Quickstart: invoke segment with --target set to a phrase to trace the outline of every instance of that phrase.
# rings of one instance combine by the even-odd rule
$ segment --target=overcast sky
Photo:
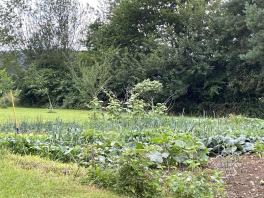
[[[98,0],[78,0],[83,3],[89,3],[91,6],[96,7],[97,7],[98,4]]]

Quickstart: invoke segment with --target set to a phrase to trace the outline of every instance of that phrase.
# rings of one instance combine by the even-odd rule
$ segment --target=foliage
[[[37,96],[43,97],[47,96],[49,102],[49,106],[50,110],[53,110],[53,107],[52,102],[50,96],[50,90],[49,88],[51,85],[50,81],[51,77],[56,77],[52,69],[47,69],[37,70],[36,65],[31,65],[31,67],[27,70],[27,74],[25,75],[23,80],[24,86],[28,89],[27,91],[27,95],[34,94]]]
[[[88,182],[89,184],[96,185],[99,187],[107,188],[111,189],[110,188],[114,189],[116,187],[117,179],[117,174],[116,170],[106,168],[102,168],[99,166],[90,166],[87,171],[87,175],[84,179],[83,177],[83,182],[86,183]]]
[[[65,123],[61,121],[43,123],[33,122],[23,126],[27,130],[21,130],[22,134],[0,133],[0,149],[7,149],[15,153],[35,155],[65,162],[73,162],[87,168],[87,175],[82,182],[114,190],[120,193],[135,197],[212,197],[222,193],[222,182],[219,175],[212,171],[206,171],[202,168],[207,163],[208,155],[218,155],[239,154],[247,152],[259,152],[263,142],[263,120],[246,118],[241,116],[231,116],[227,118],[211,119],[205,118],[172,117],[163,115],[136,117],[130,116],[124,113],[117,119],[108,119],[107,115],[98,119],[92,119],[82,125],[78,123]],[[219,136],[220,131],[224,136]],[[28,133],[30,131],[35,133]]]
[[[262,22],[264,19],[264,4],[261,2],[256,1],[252,1],[252,4],[247,3],[246,6],[246,22],[247,26],[252,33],[252,35],[249,39],[249,42],[250,48],[246,54],[245,54],[244,58],[250,62],[262,64],[264,63],[263,56],[263,49],[264,35],[263,30],[264,32],[264,27]]]
[[[208,173],[207,171],[202,172],[196,171],[194,173],[190,172],[177,172],[177,171],[171,175],[168,179],[168,184],[170,187],[171,192],[172,190],[173,197],[182,198],[210,198],[219,197],[217,196],[225,197],[225,194],[223,186],[223,182],[219,173],[217,172]]]
[[[2,97],[0,99],[0,106],[4,107],[5,109],[7,106],[11,106],[12,104],[12,98],[16,104],[17,103],[18,103],[20,99],[20,95],[21,91],[19,90],[14,90],[13,89],[12,94],[11,96],[11,92],[8,92],[2,95]]]
[[[224,155],[237,154],[241,154],[250,152],[254,152],[254,145],[256,145],[258,141],[263,141],[261,137],[248,137],[244,136],[236,137],[223,136],[219,135],[217,136],[211,137],[204,141],[206,146],[209,150],[212,155],[220,155],[218,154]]]
[[[101,111],[102,109],[102,105],[103,101],[101,101],[97,98],[99,97],[94,97],[90,102],[88,106],[91,110],[96,111]]]
[[[159,145],[164,149],[163,151],[163,155],[168,156],[164,159],[166,159],[165,164],[169,165],[170,164],[184,164],[192,168],[198,166],[205,163],[208,159],[207,154],[207,150],[204,146],[200,141],[189,134],[184,134],[178,133],[174,135],[172,134],[170,135],[165,133],[160,135],[154,136],[150,141]],[[160,154],[156,152],[155,152],[155,154]]]
[[[13,82],[11,78],[6,71],[7,70],[0,70],[0,94],[3,95],[3,94],[8,92],[8,91],[12,90],[14,82]]]
[[[9,93],[13,88],[14,83],[10,76],[8,74],[5,69],[0,69],[0,106],[6,107],[7,105],[8,98],[7,97]]]
[[[144,156],[144,152],[140,151],[140,149],[127,149],[121,159],[120,166],[118,170],[118,191],[129,195],[133,195],[133,197],[160,197],[162,191],[160,181],[160,173],[156,171],[151,170],[150,166],[152,163]]]
[[[80,35],[84,28],[87,21],[82,20],[87,11],[83,9],[78,1],[74,0],[58,1],[47,0],[43,1],[5,1],[0,6],[0,19],[1,23],[0,32],[0,41],[3,48],[1,51],[8,51],[4,54],[16,54],[17,63],[13,64],[15,66],[7,68],[12,72],[15,71],[16,67],[19,67],[21,72],[17,75],[16,89],[22,90],[21,95],[21,104],[25,105],[44,106],[47,102],[51,106],[51,102],[59,106],[69,106],[76,103],[72,98],[75,92],[68,67],[71,61],[75,56],[74,50],[80,45]],[[34,78],[31,65],[34,65],[40,76],[45,73],[48,75],[45,77],[49,82],[49,86],[42,87],[40,92],[36,93],[34,85],[27,80],[26,82],[20,80],[26,78]],[[4,61],[5,68],[13,62]],[[1,63],[5,59],[1,56]]]
[[[122,1],[114,6],[107,23],[95,23],[96,29],[91,29],[95,32],[86,38],[96,49],[108,46],[118,47],[131,52],[130,56],[136,59],[141,66],[144,75],[136,75],[135,78],[142,77],[160,81],[164,87],[162,94],[158,96],[159,101],[168,101],[176,112],[186,108],[186,113],[192,113],[200,109],[211,111],[222,111],[214,107],[218,104],[232,111],[254,115],[258,108],[254,107],[249,113],[249,101],[256,104],[263,94],[262,72],[263,64],[259,61],[255,65],[253,60],[258,61],[254,57],[247,61],[245,53],[249,54],[251,49],[257,41],[261,45],[262,26],[254,27],[260,23],[262,15],[262,5],[259,1],[246,6],[247,0],[239,1],[233,0],[222,3],[214,1],[207,4],[203,1],[189,0],[184,4],[177,1],[166,1],[154,2],[132,0],[134,1]],[[118,96],[125,91],[116,88],[119,82],[123,82],[129,77],[120,75],[115,84],[111,84],[111,88],[116,91]],[[242,101],[245,105],[245,110],[239,107]],[[256,47],[257,51],[261,51],[261,47]],[[121,71],[124,75],[127,71]],[[207,102],[207,105],[199,105]],[[135,73],[131,72],[133,78]]]
[[[93,23],[89,20],[94,17],[86,17],[86,13],[95,13],[89,8],[83,9],[76,0],[71,0],[54,2],[49,0],[35,2],[31,4],[27,1],[7,1],[0,5],[0,42],[7,49],[14,49],[1,54],[1,65],[16,75],[16,79],[24,79],[32,75],[32,63],[41,75],[49,70],[46,78],[50,83],[44,90],[47,94],[41,95],[30,89],[34,84],[17,80],[14,87],[22,91],[20,103],[24,105],[44,106],[50,100],[54,105],[69,108],[86,108],[90,101],[99,94],[100,100],[107,101],[106,97],[101,93],[102,89],[111,90],[119,101],[126,101],[135,85],[143,87],[158,81],[162,86],[162,91],[158,85],[149,93],[141,94],[136,99],[132,97],[135,108],[135,115],[145,113],[141,110],[151,108],[143,103],[142,99],[153,104],[165,102],[170,111],[191,114],[202,114],[206,112],[217,115],[225,115],[233,113],[254,117],[263,117],[263,113],[259,109],[264,108],[261,99],[263,95],[263,27],[262,23],[263,13],[263,2],[251,0],[208,1],[200,0],[173,1],[125,0],[114,2],[108,1],[101,7],[107,13],[98,12],[98,17]],[[26,17],[33,19],[26,23],[22,20]],[[84,44],[86,49],[80,48]]]
[[[254,147],[254,152],[256,152],[261,158],[263,156],[264,152],[264,141],[260,142],[262,141],[258,141],[258,143],[257,141]]]
[[[124,110],[121,103],[116,97],[113,93],[109,93],[106,91],[103,92],[107,95],[108,99],[109,97],[109,102],[106,108],[104,109],[112,116],[116,119],[120,118],[121,114]]]
[[[84,53],[80,53],[77,58],[76,63],[70,69],[72,74],[72,78],[74,85],[74,87],[79,95],[78,101],[83,106],[87,105],[94,97],[97,97],[100,92],[102,92],[109,81],[111,77],[110,72],[110,65],[113,60],[113,56],[116,52],[116,50],[111,48],[106,51],[99,51],[94,54],[90,54],[88,55]]]
[[[140,97],[146,98],[150,100],[156,94],[160,92],[161,92],[162,88],[162,84],[158,81],[152,81],[148,79],[147,79],[135,85],[132,90],[132,95],[134,95]]]
[[[192,166],[192,168],[196,167],[204,162],[205,158],[200,153],[206,154],[206,149],[202,147],[197,147],[191,142],[183,148],[184,140],[189,142],[189,135],[177,135],[176,141],[183,141],[180,146],[175,144],[170,147],[173,141],[167,140],[161,140],[158,134],[143,139],[144,133],[140,142],[138,138],[133,139],[129,139],[130,133],[121,135],[114,132],[102,133],[90,130],[83,134],[71,132],[56,133],[48,135],[32,135],[34,134],[23,135],[9,134],[0,136],[0,147],[8,149],[15,153],[23,154],[38,155],[43,157],[47,157],[53,160],[59,160],[65,162],[76,162],[80,165],[88,167],[88,174],[84,182],[88,182],[102,187],[114,189],[119,192],[137,197],[158,197],[163,194],[162,184],[160,178],[161,175],[160,170],[165,170],[169,167],[171,168],[175,167],[179,164]],[[179,161],[173,156],[183,156],[184,158]],[[176,161],[170,164],[166,162],[171,159]],[[191,165],[196,163],[196,166]]]

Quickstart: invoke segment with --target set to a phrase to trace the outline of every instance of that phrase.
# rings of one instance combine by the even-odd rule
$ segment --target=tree
[[[209,78],[217,80],[220,92],[217,98],[223,102],[234,102],[257,101],[261,94],[260,90],[262,89],[262,65],[253,63],[257,60],[254,56],[255,61],[254,62],[250,61],[248,56],[251,52],[252,38],[251,40],[252,35],[255,35],[249,25],[248,13],[249,11],[246,5],[252,2],[251,0],[231,0],[224,3],[220,9],[220,14],[214,20],[214,33],[212,41],[214,52],[214,62],[215,68],[214,73]]]
[[[12,90],[14,83],[11,78],[6,71],[7,70],[0,70],[0,95],[2,95],[6,93],[11,90]]]
[[[74,84],[74,88],[77,90],[78,96],[78,101],[82,107],[86,106],[88,103],[100,93],[109,81],[111,77],[110,72],[110,66],[112,61],[113,55],[117,51],[113,49],[109,49],[108,51],[99,51],[95,54],[80,53],[74,66],[70,68],[72,76],[72,80]]]
[[[89,12],[90,7],[83,8],[77,0],[38,0],[34,1],[26,0],[5,0],[0,5],[0,33],[1,43],[7,45],[13,49],[30,49],[35,52],[39,52],[45,50],[58,49],[67,50],[79,47],[82,32],[89,21],[87,17],[87,9]],[[86,18],[86,20],[82,19]]]
[[[70,61],[75,57],[75,50],[80,48],[83,32],[90,19],[87,15],[90,8],[83,8],[78,0],[38,0],[34,1],[26,0],[9,0],[0,3],[0,42],[7,53],[14,53],[18,54],[18,59],[23,59],[23,61],[19,61],[20,69],[21,67],[26,75],[30,65],[35,65],[37,71],[41,73],[49,70],[52,75],[49,75],[49,86],[46,86],[47,92],[51,100],[62,106],[64,100],[69,92],[73,89],[68,66]],[[48,101],[48,97],[44,97],[46,101],[40,100],[36,100],[39,96],[32,86],[26,87],[19,83],[17,86],[22,90],[24,104],[34,100],[34,105],[43,105]],[[29,89],[30,87],[34,89],[31,92]]]
[[[127,60],[134,60],[134,65],[131,65],[132,70],[127,77],[125,74],[129,71],[129,63],[124,70],[120,70],[124,64],[116,64],[115,66],[125,78],[123,78],[121,74],[116,82],[126,81],[131,76],[135,76],[136,81],[131,86],[147,78],[154,79],[159,76],[168,89],[164,89],[164,93],[171,93],[167,97],[173,95],[177,98],[187,93],[187,91],[193,78],[203,77],[209,69],[208,60],[210,57],[210,49],[207,44],[207,38],[210,22],[210,18],[213,12],[216,3],[208,4],[201,0],[190,0],[182,2],[175,0],[150,1],[146,0],[142,1],[136,0],[131,1],[121,1],[114,7],[107,23],[97,22],[90,27],[91,32],[88,36],[87,41],[88,50],[92,51],[102,47],[113,46],[128,52],[129,56],[123,53],[124,56],[120,57],[123,63]],[[135,71],[141,71],[140,74],[133,75]],[[167,86],[168,82],[172,84]]]
[[[262,65],[264,65],[264,23],[263,25],[264,17],[264,3],[259,1],[253,1],[253,4],[246,4],[246,11],[245,9],[246,17],[246,24],[251,33],[251,34],[248,40],[250,48],[243,58],[249,62],[258,63]]]
[[[251,86],[254,86],[256,91],[255,91],[259,98],[264,96],[264,41],[264,23],[263,25],[264,17],[264,3],[261,1],[253,1],[253,4],[246,4],[246,22],[247,26],[251,33],[248,39],[249,44],[249,48],[247,52],[243,55],[241,55],[242,59],[246,60],[251,66],[253,70],[251,73],[251,77],[253,78],[248,81],[254,84]]]
[[[11,78],[8,74],[5,69],[0,69],[0,96],[1,100],[0,101],[0,105],[6,107],[6,103],[7,97],[9,93],[13,88],[14,83]]]
[[[37,70],[36,66],[35,65],[31,65],[29,69],[27,70],[25,75],[23,79],[23,86],[25,86],[27,90],[27,92],[23,95],[29,96],[32,94],[42,97],[45,96],[47,97],[49,104],[49,108],[52,112],[53,111],[53,107],[50,95],[50,88],[49,90],[50,83],[50,79],[51,81],[52,77],[55,77],[52,70],[51,69],[47,69]]]
[[[153,81],[147,79],[137,84],[136,84],[131,91],[131,95],[129,101],[130,102],[134,102],[140,98],[141,98],[147,101],[148,104],[150,104],[152,109],[154,108],[154,99],[158,97],[156,97],[161,91],[163,86],[162,85],[160,82],[155,80]]]

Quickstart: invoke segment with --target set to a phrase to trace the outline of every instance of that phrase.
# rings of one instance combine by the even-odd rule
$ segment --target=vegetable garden
[[[181,116],[168,116],[164,114],[153,114],[152,111],[138,114],[124,113],[116,114],[113,107],[112,111],[87,111],[87,121],[71,122],[67,120],[59,119],[44,121],[40,118],[20,122],[20,130],[18,134],[13,132],[13,126],[12,121],[3,119],[0,126],[1,131],[0,138],[1,149],[6,149],[13,153],[23,155],[36,155],[53,160],[67,163],[72,162],[86,169],[86,174],[81,178],[81,182],[90,185],[95,185],[100,188],[109,189],[123,195],[135,197],[225,197],[226,192],[223,180],[223,173],[208,167],[209,157],[246,155],[254,153],[261,158],[264,151],[264,120],[231,115],[227,118],[196,118]],[[73,117],[78,116],[78,111],[72,113]]]

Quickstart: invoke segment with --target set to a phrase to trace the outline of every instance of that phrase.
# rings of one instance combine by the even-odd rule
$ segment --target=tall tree
[[[49,80],[49,85],[47,87],[49,95],[56,104],[61,105],[64,99],[72,87],[70,72],[67,65],[75,55],[75,50],[80,48],[82,36],[86,26],[89,22],[88,12],[90,8],[83,8],[78,0],[37,0],[33,1],[27,0],[5,0],[0,7],[0,22],[1,20],[0,30],[1,44],[5,45],[4,50],[16,53],[19,51],[19,58],[24,58],[24,61],[18,62],[23,65],[26,70],[25,75],[29,74],[27,70],[33,64],[40,75],[45,74],[48,69],[52,75]],[[27,102],[33,100],[35,103],[49,101],[45,100],[35,100],[40,96],[33,90],[27,90],[39,82],[29,81],[25,84],[21,83],[17,84],[21,90]],[[31,82],[31,87],[27,84]]]
[[[185,95],[190,91],[192,86],[199,86],[206,75],[211,69],[208,61],[211,57],[210,47],[208,43],[211,23],[211,18],[219,1],[213,1],[209,3],[203,0],[185,0],[187,1],[171,0],[154,1],[144,0],[134,0],[130,1],[124,0],[118,2],[114,7],[107,23],[96,23],[90,26],[90,34],[88,35],[87,42],[88,49],[95,50],[99,48],[112,46],[127,50],[130,57],[139,63],[132,66],[132,70],[136,71],[139,65],[143,75],[134,77],[140,81],[147,77],[155,79],[158,78],[165,84],[164,95],[165,98],[169,97],[175,99]],[[125,74],[129,70],[127,65],[123,71],[120,66],[118,72]],[[128,78],[123,74],[124,78],[120,75],[116,84]],[[124,56],[121,60],[126,60]]]

